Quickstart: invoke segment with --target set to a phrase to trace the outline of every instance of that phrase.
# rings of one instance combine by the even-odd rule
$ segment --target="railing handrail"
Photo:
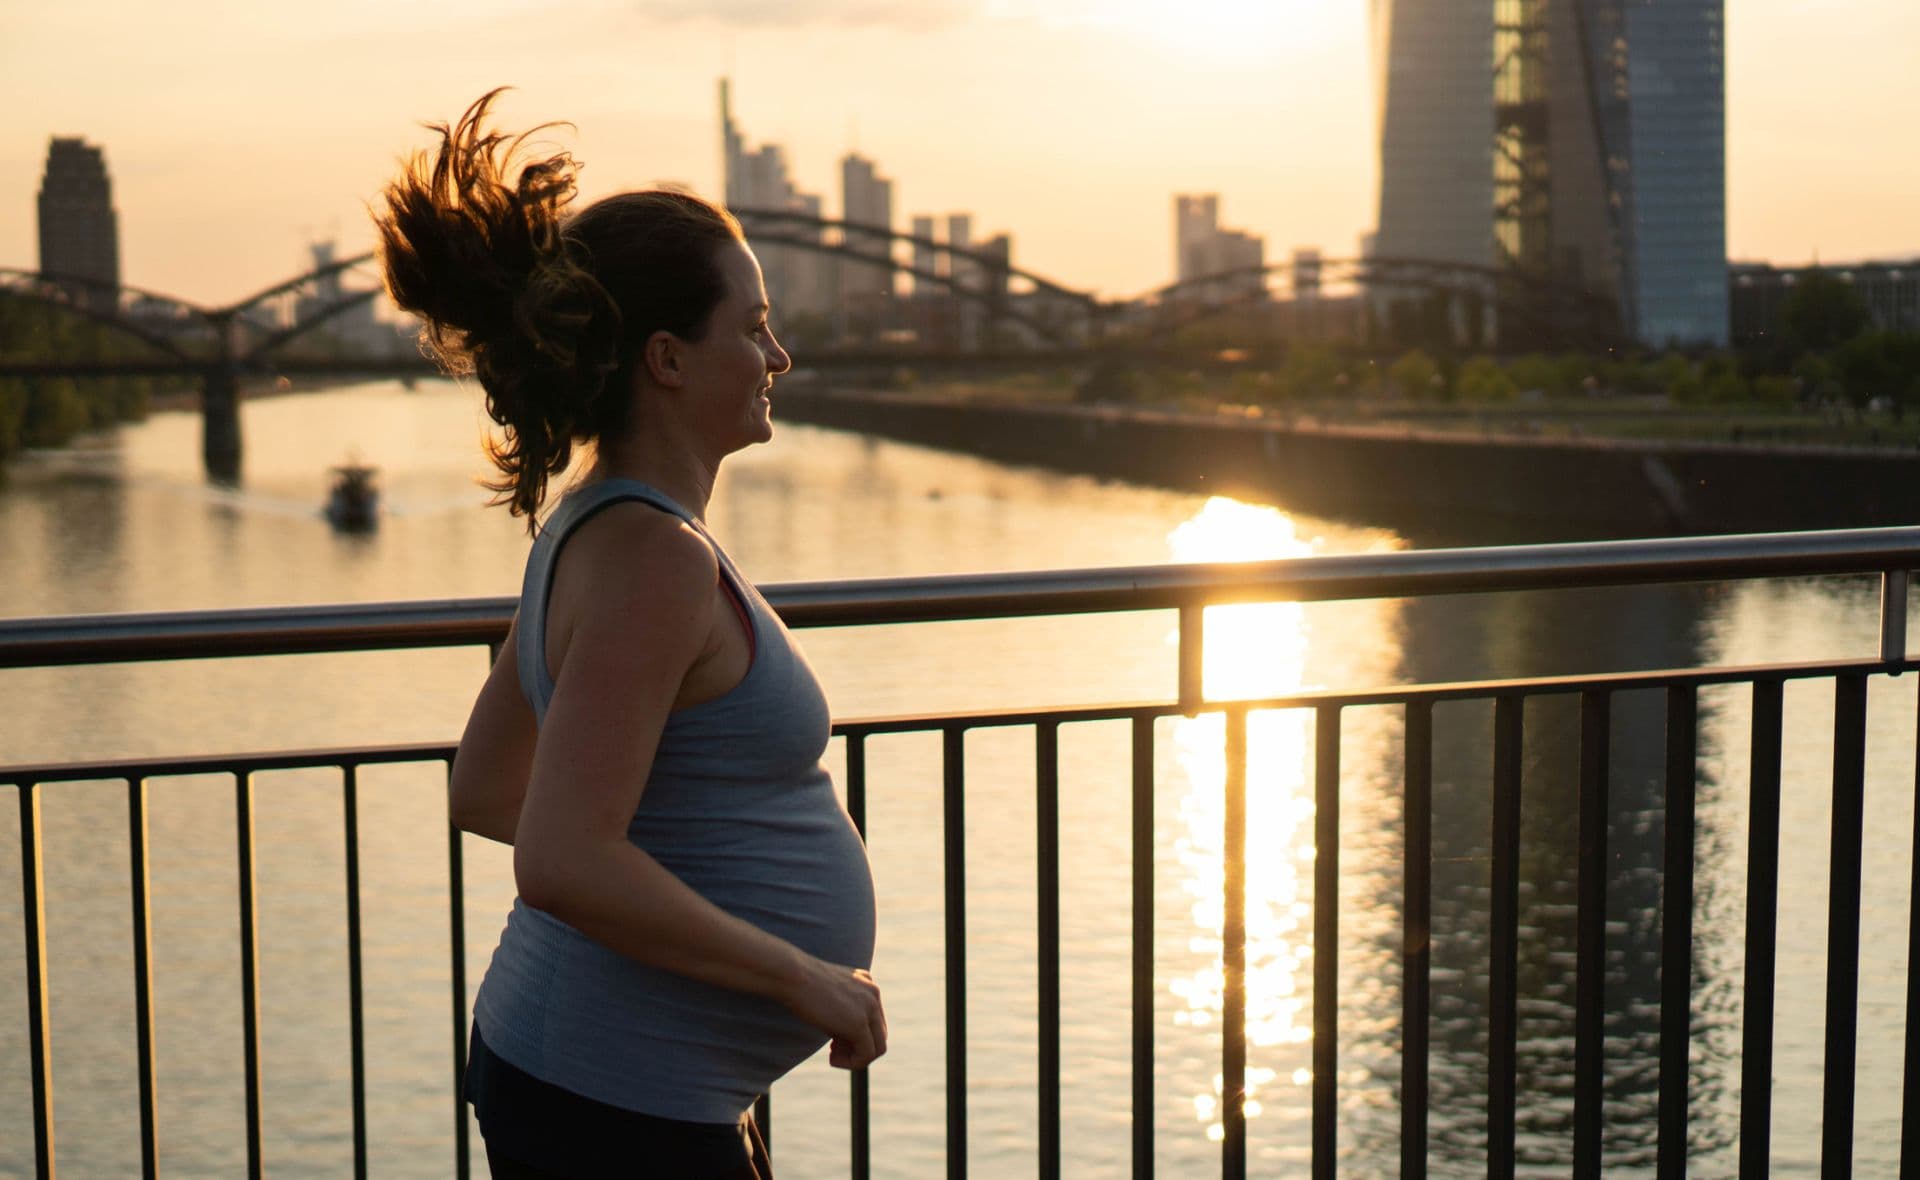
[[[763,594],[791,627],[843,626],[1150,610],[1250,601],[1322,601],[1793,576],[1904,572],[1920,568],[1920,526],[1421,550],[1232,563],[1166,564],[1041,571],[787,582],[763,586]],[[497,644],[504,636],[518,598],[499,596],[462,599],[0,619],[0,668]]]

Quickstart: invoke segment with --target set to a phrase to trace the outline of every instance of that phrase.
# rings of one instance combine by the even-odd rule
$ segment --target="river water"
[[[483,420],[473,391],[379,383],[248,403],[242,486],[210,488],[199,473],[197,417],[167,412],[65,451],[21,457],[0,489],[0,617],[514,594],[529,541],[503,510],[483,510]],[[708,519],[741,567],[765,581],[1386,551],[1429,540],[1245,503],[1025,469],[794,425],[773,444],[730,459]],[[1208,614],[1208,694],[1861,655],[1878,641],[1875,586],[1856,579],[1212,610]],[[336,655],[0,673],[0,763],[450,740],[484,674],[484,651]],[[336,1176],[350,1169],[343,863],[338,776],[320,772],[258,776],[265,1156],[275,1176]],[[452,1151],[443,782],[432,766],[363,772],[363,864],[372,1167],[380,1176],[444,1177]],[[233,1175],[244,1159],[232,788],[227,779],[183,777],[151,787],[160,1162],[171,1175]],[[62,1175],[115,1177],[139,1170],[124,787],[63,783],[44,791],[55,1104]],[[839,716],[1171,697],[1174,619],[1155,614],[803,632]],[[1062,731],[1063,1104],[1067,1175],[1122,1176],[1129,1155],[1129,759],[1125,726],[1089,723]],[[977,1176],[1031,1174],[1037,1145],[1032,733],[979,731],[967,739],[970,1148]],[[1157,732],[1155,1134],[1161,1175],[1205,1175],[1217,1168],[1222,727],[1207,717],[1164,721]],[[893,1050],[873,1071],[874,1174],[899,1179],[939,1174],[944,1159],[939,741],[909,735],[871,742],[869,828],[883,923],[876,965],[893,1027]],[[1312,717],[1256,714],[1249,738],[1249,1172],[1293,1176],[1307,1161],[1312,959]],[[1340,1142],[1345,1174],[1396,1174],[1401,826],[1398,711],[1355,708],[1343,719]],[[1490,709],[1463,703],[1436,711],[1432,1146],[1434,1175],[1483,1174]],[[1576,702],[1548,699],[1528,706],[1524,774],[1519,1128],[1523,1175],[1565,1175],[1570,1152]],[[1624,693],[1614,717],[1606,1108],[1609,1175],[1651,1174],[1657,1094],[1661,701]],[[1691,1155],[1696,1175],[1731,1174],[1736,1160],[1748,711],[1744,689],[1701,696]],[[1819,1144],[1832,688],[1791,684],[1787,695],[1773,1144],[1777,1174],[1814,1174]],[[1891,1174],[1897,1152],[1914,764],[1915,677],[1871,682],[1856,1162],[1864,1174]],[[0,811],[0,1176],[31,1172],[17,810]],[[816,1058],[775,1090],[774,1149],[784,1179],[846,1175],[846,1079]],[[328,467],[352,457],[379,466],[389,514],[373,536],[339,536],[318,517]],[[506,850],[468,838],[469,981],[477,983],[512,891]]]

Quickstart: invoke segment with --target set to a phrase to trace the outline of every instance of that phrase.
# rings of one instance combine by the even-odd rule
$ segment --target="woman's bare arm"
[[[452,765],[449,787],[449,817],[456,828],[512,845],[533,761],[536,731],[534,716],[521,691],[516,664],[517,614],[473,708]]]
[[[602,944],[643,963],[732,989],[775,999],[833,1039],[833,1063],[857,1069],[884,1052],[886,1031],[878,990],[865,971],[823,962],[708,901],[626,838],[667,717],[683,682],[707,648],[715,623],[716,559],[709,545],[686,525],[647,508],[614,506],[581,528],[567,546],[574,622],[559,664],[515,835],[515,878],[523,902],[550,913]]]

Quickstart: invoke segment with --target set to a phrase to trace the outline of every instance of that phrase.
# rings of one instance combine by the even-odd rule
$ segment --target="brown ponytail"
[[[432,157],[416,153],[385,193],[386,213],[376,217],[389,293],[399,307],[423,316],[422,345],[450,375],[475,375],[485,391],[487,412],[507,435],[489,454],[501,476],[486,485],[532,528],[550,477],[566,468],[575,442],[591,441],[625,429],[635,350],[657,329],[697,341],[726,288],[714,256],[718,246],[742,239],[732,216],[692,195],[672,192],[628,193],[602,200],[564,221],[561,212],[574,197],[578,164],[566,152],[526,163],[510,184],[507,175],[528,133],[511,137],[483,126],[497,89],[479,98],[453,126],[434,125],[441,143]]]

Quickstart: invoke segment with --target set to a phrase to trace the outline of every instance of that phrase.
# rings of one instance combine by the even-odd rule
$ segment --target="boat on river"
[[[377,468],[356,464],[347,464],[331,468],[333,478],[324,513],[336,530],[347,532],[363,532],[372,530],[378,522],[379,490],[373,481]]]

